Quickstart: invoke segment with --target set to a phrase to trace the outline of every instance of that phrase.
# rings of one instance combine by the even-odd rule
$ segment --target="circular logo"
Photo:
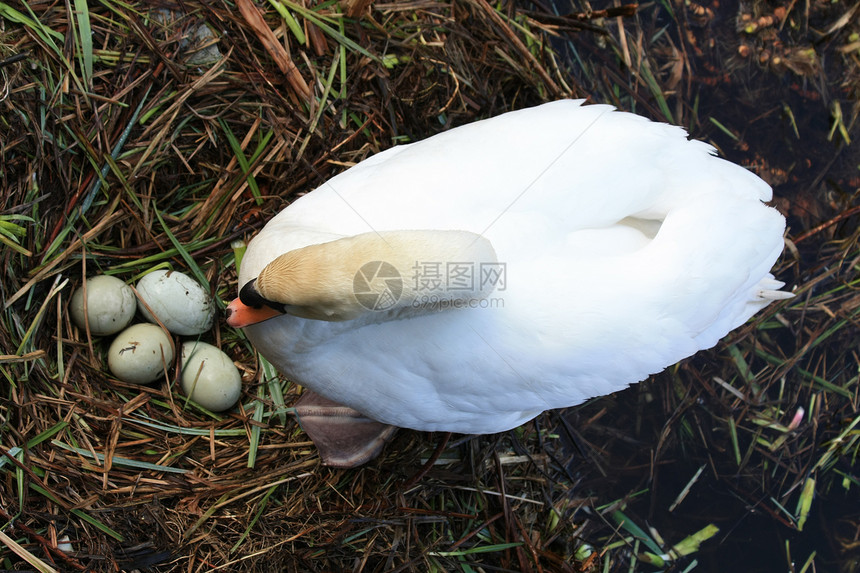
[[[373,261],[365,264],[355,273],[353,284],[353,292],[358,302],[367,309],[377,311],[384,311],[395,305],[401,297],[403,289],[403,281],[400,274],[394,266],[384,261]]]

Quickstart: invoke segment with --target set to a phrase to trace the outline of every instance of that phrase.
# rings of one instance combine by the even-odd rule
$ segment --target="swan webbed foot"
[[[341,468],[352,468],[363,464],[378,456],[383,447],[393,436],[398,428],[368,418],[354,409],[344,406],[306,389],[295,405],[295,411],[302,429],[306,432],[316,446],[325,465]]]

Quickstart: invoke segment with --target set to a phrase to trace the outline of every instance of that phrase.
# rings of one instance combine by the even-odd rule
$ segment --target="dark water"
[[[817,492],[803,532],[798,532],[772,515],[777,508],[770,498],[771,494],[791,512],[795,511],[799,491],[783,498],[784,489],[777,485],[780,470],[766,470],[762,479],[761,461],[749,463],[742,475],[737,475],[737,465],[731,452],[706,448],[696,436],[666,440],[656,457],[661,434],[669,418],[662,400],[653,398],[670,390],[671,384],[665,375],[611,396],[597,399],[582,407],[571,409],[563,414],[569,424],[578,434],[577,445],[568,442],[566,450],[573,453],[568,469],[582,479],[578,487],[580,495],[596,495],[599,505],[622,499],[634,492],[648,490],[644,494],[628,499],[624,513],[644,530],[654,527],[664,539],[666,549],[709,524],[717,525],[720,533],[703,544],[698,552],[665,570],[682,571],[694,559],[699,563],[695,570],[713,573],[799,571],[814,551],[815,571],[858,571],[858,550],[842,552],[836,535],[848,540],[856,537],[855,525],[860,515],[860,499],[855,488],[847,491],[835,483],[829,492]],[[703,405],[688,406],[687,416],[703,429],[710,420]],[[672,512],[668,510],[702,465],[706,466],[684,499]],[[751,487],[759,479],[769,485],[750,495]],[[587,421],[603,409],[607,412],[596,423],[589,425]],[[673,432],[681,433],[683,418],[671,425]],[[640,565],[638,571],[648,571],[648,566]],[[789,553],[795,569],[789,565]]]

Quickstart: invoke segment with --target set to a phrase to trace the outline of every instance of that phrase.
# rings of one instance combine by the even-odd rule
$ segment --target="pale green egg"
[[[178,271],[169,271],[161,269],[151,272],[140,279],[136,287],[140,297],[146,304],[139,303],[140,311],[147,320],[155,323],[154,314],[170,332],[181,335],[198,335],[212,327],[215,313],[215,306],[208,292],[192,278]]]
[[[184,342],[181,349],[182,363],[181,385],[184,392],[195,402],[207,409],[216,412],[227,410],[235,405],[241,395],[241,375],[229,356],[216,347],[202,342]]]
[[[174,349],[168,336],[159,326],[148,323],[141,323],[132,326],[122,331],[113,341],[108,351],[108,365],[111,372],[119,379],[125,382],[137,384],[149,384],[168,372],[174,358]]]
[[[86,327],[84,308],[84,290],[86,290],[86,315],[91,333],[98,336],[110,335],[120,331],[130,323],[138,306],[133,290],[121,280],[115,277],[103,275],[88,278],[84,285],[74,292],[70,301],[69,311],[72,321],[83,331]]]

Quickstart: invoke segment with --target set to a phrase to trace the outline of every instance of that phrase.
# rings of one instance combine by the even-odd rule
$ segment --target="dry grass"
[[[860,310],[858,95],[860,88],[860,2],[752,3],[735,12],[718,4],[669,2],[617,7],[576,5],[554,12],[548,3],[412,2],[157,2],[0,2],[0,238],[2,249],[0,356],[0,568],[42,570],[532,571],[747,570],[857,571],[860,522],[858,487],[858,314]],[[71,292],[85,274],[110,273],[130,282],[154,265],[179,269],[197,277],[222,304],[236,292],[234,239],[249,237],[293,198],[377,151],[489,115],[562,97],[585,97],[682,125],[769,181],[789,222],[788,248],[776,274],[796,288],[797,298],[769,309],[719,345],[637,387],[571,411],[550,413],[509,434],[454,441],[436,468],[412,486],[408,482],[435,447],[437,436],[402,431],[382,457],[360,470],[326,470],[286,411],[296,389],[258,361],[243,335],[219,323],[205,338],[226,350],[242,368],[246,385],[239,410],[220,417],[186,405],[174,383],[139,388],[112,380],[101,362],[106,343],[71,326],[66,310]],[[651,563],[675,546],[665,565]],[[68,537],[72,552],[56,549]]]

